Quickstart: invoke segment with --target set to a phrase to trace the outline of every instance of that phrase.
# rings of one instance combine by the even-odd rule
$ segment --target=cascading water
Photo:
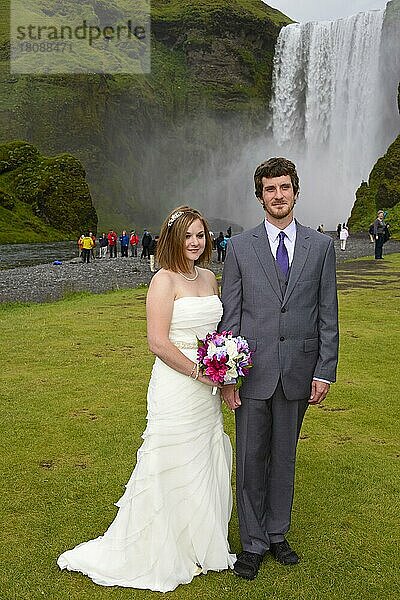
[[[274,62],[272,112],[273,147],[275,151],[294,159],[298,167],[301,184],[301,195],[296,212],[302,222],[314,226],[321,222],[332,229],[337,223],[347,220],[354,201],[354,193],[363,179],[367,179],[372,166],[380,155],[385,152],[396,132],[385,131],[384,98],[381,79],[380,50],[384,10],[361,13],[341,20],[288,25],[282,29],[276,46]]]
[[[355,193],[362,180],[367,180],[373,165],[399,133],[399,117],[397,105],[397,87],[400,80],[400,25],[397,18],[399,0],[387,3],[387,9],[362,13],[341,20],[289,25],[282,29],[275,49],[271,113],[259,125],[259,136],[249,139],[236,122],[221,128],[221,139],[216,139],[217,132],[212,124],[205,130],[209,139],[215,139],[215,152],[208,157],[197,177],[191,177],[184,189],[183,198],[195,198],[211,220],[217,218],[248,228],[261,221],[264,212],[254,196],[253,174],[257,165],[270,156],[286,156],[296,163],[300,179],[300,194],[295,213],[300,222],[314,228],[323,223],[326,229],[334,230],[339,222],[347,221],[355,200]]]

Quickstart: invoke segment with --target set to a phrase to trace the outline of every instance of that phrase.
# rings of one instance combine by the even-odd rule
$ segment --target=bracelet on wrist
[[[200,372],[200,367],[199,363],[196,363],[196,376],[194,378],[195,380],[199,380],[198,379]]]

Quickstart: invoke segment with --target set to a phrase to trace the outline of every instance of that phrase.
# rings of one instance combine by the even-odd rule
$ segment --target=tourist
[[[110,229],[108,235],[107,234],[108,242],[109,254],[110,258],[115,257],[117,257],[117,242],[118,238],[117,234],[114,230]]]
[[[343,224],[340,231],[340,243],[341,251],[345,251],[346,250],[346,246],[347,240],[349,236],[348,228]]]
[[[106,234],[103,232],[101,237],[99,239],[99,258],[106,258],[108,246],[108,240]]]
[[[91,251],[93,247],[93,242],[92,237],[91,237],[89,232],[84,235],[82,242],[82,262],[85,263],[90,263]]]
[[[229,551],[228,526],[231,510],[231,446],[228,436],[224,433],[220,398],[212,393],[213,381],[199,372],[197,360],[197,340],[214,331],[222,313],[216,278],[212,272],[199,266],[210,261],[212,250],[207,224],[198,210],[183,206],[172,211],[163,224],[157,248],[157,259],[162,267],[152,278],[147,297],[147,327],[149,348],[156,356],[147,395],[147,422],[142,445],[138,452],[136,465],[122,498],[117,502],[118,514],[105,534],[63,553],[58,560],[59,568],[85,573],[96,583],[105,586],[120,586],[166,592],[191,581],[197,574],[224,570],[232,566],[235,558]],[[115,457],[110,457],[110,468],[114,468]]]
[[[83,240],[85,236],[83,233],[78,239],[77,241],[78,251],[78,256],[82,259]]]
[[[149,258],[149,246],[152,239],[150,232],[146,229],[145,228],[144,233],[142,239],[142,247],[141,258]]]
[[[128,257],[128,253],[129,241],[130,238],[125,229],[124,231],[123,229],[122,233],[119,238],[120,245],[121,257]]]
[[[137,250],[139,242],[139,238],[135,231],[133,230],[132,229],[130,236],[131,258],[132,257],[137,257],[138,253]]]
[[[226,246],[225,236],[224,236],[223,232],[219,232],[219,234],[217,238],[216,238],[217,260],[220,264],[220,262],[224,262],[225,258]]]
[[[377,218],[374,222],[374,230],[373,228],[375,243],[375,259],[383,259],[383,246],[385,242],[385,236],[386,224],[384,220],[384,210],[379,210],[377,214]]]
[[[95,257],[95,253],[96,241],[96,236],[91,232],[89,232],[89,236],[92,238],[93,244],[93,245],[91,249],[91,257],[94,261]]]
[[[151,240],[149,247],[150,267],[150,271],[154,273],[156,269],[155,266],[155,258],[157,245],[159,238],[157,234],[154,239]]]

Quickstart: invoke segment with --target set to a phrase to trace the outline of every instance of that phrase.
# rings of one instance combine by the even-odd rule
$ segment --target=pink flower
[[[217,382],[222,383],[226,374],[228,370],[228,366],[226,364],[227,356],[222,356],[218,358],[216,355],[211,358],[206,356],[203,361],[206,368],[204,372],[213,382]]]

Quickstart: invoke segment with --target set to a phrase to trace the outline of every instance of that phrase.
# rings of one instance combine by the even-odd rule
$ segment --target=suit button
[[[286,308],[284,307],[282,308],[281,309],[281,313],[285,313],[286,312]]]
[[[280,341],[285,341],[285,337],[281,336],[280,339]]]

